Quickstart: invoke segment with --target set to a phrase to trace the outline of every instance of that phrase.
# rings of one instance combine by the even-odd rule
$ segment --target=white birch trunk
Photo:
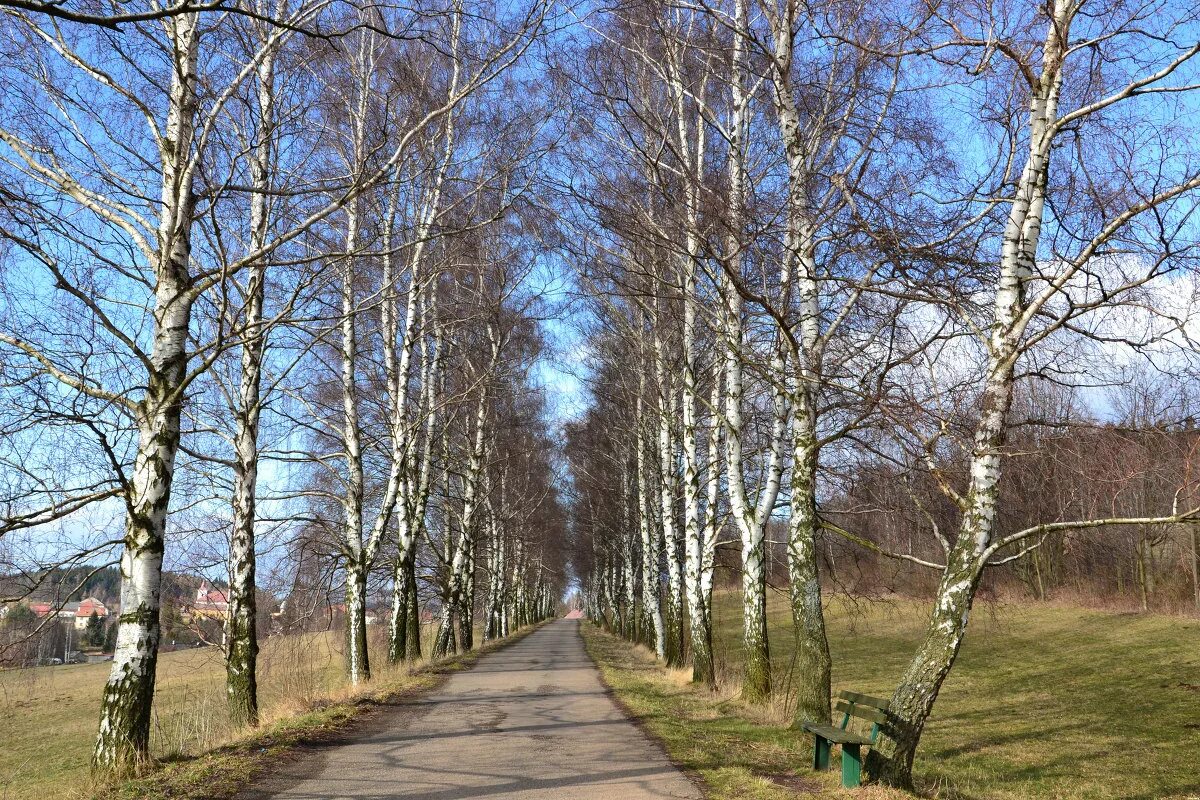
[[[683,322],[682,329],[683,370],[680,400],[681,436],[683,464],[684,536],[685,566],[684,583],[689,623],[689,632],[694,682],[715,688],[715,666],[713,662],[711,624],[705,590],[705,529],[700,518],[701,478],[697,447],[697,272],[700,259],[699,188],[703,180],[706,148],[706,124],[701,114],[696,114],[695,137],[689,133],[687,95],[677,70],[671,70],[671,87],[677,125],[678,148],[689,175],[685,190],[685,254],[681,261]]]
[[[487,570],[489,581],[487,599],[487,619],[484,637],[485,642],[503,637],[503,625],[505,586],[505,539],[503,526],[494,514],[489,517],[490,545]],[[501,508],[505,507],[503,500],[504,494],[502,478],[501,501]]]
[[[511,581],[513,587],[512,630],[518,630],[525,626],[527,620],[525,616],[527,604],[527,586],[524,573],[524,567],[526,560],[525,546],[522,538],[517,538],[514,549],[513,570]]]
[[[368,567],[364,529],[364,481],[361,433],[357,401],[357,355],[354,253],[357,246],[359,218],[357,204],[351,204],[347,214],[346,257],[342,259],[341,384],[343,407],[342,439],[346,469],[345,487],[342,502],[345,569],[346,573],[346,673],[352,685],[357,685],[371,678],[366,639],[365,609],[366,572]]]
[[[1032,273],[1040,236],[1052,142],[1062,78],[1062,56],[1067,45],[1072,7],[1063,0],[1055,0],[1044,45],[1043,70],[1033,94],[1029,116],[1029,152],[1009,213],[1000,258],[999,278],[994,298],[994,317],[989,337],[985,387],[970,463],[968,491],[963,498],[963,514],[958,536],[950,550],[929,622],[928,631],[892,696],[886,735],[869,760],[868,770],[892,786],[911,787],[913,759],[927,718],[961,647],[969,615],[994,532],[1002,454],[1008,431],[1007,415],[1012,402],[1015,364],[1024,330],[1024,282]]]
[[[749,12],[746,0],[736,0],[730,151],[730,182],[728,208],[731,231],[727,270],[722,282],[725,371],[724,423],[727,455],[727,471],[731,509],[742,539],[743,585],[743,695],[749,702],[764,702],[771,693],[771,671],[766,622],[765,525],[778,494],[782,463],[780,451],[786,424],[786,411],[780,398],[776,396],[776,414],[764,484],[761,488],[757,508],[750,505],[745,486],[742,444],[742,410],[743,380],[741,363],[743,342],[742,302],[730,276],[740,276],[743,220],[747,178],[745,162],[746,137],[749,123],[749,99],[746,93],[748,77],[747,29]]]
[[[466,574],[473,561],[472,554],[476,512],[483,466],[488,395],[485,387],[481,391],[474,415],[473,440],[464,482],[464,493],[460,535],[448,565],[448,583],[434,652],[436,656],[443,656],[452,652],[455,642],[453,615],[458,610],[461,625],[470,625],[469,614],[462,613],[467,591],[471,588],[470,576]],[[493,343],[493,364],[498,355],[498,343]],[[462,636],[469,642],[470,636],[463,631]]]
[[[419,254],[412,262],[408,295],[401,321],[398,316],[393,266],[390,226],[384,238],[384,260],[383,279],[385,295],[382,321],[385,334],[385,369],[389,393],[392,399],[389,425],[392,437],[391,470],[384,501],[388,508],[381,510],[382,531],[392,515],[396,518],[397,554],[393,569],[393,598],[389,621],[388,658],[393,664],[403,660],[407,654],[409,574],[413,566],[417,533],[422,521],[417,518],[418,503],[413,491],[418,487],[411,474],[414,460],[428,457],[428,440],[423,454],[414,453],[416,438],[409,419],[408,392],[411,363],[419,328],[415,319],[421,304],[422,294]],[[393,347],[399,339],[399,354]]]
[[[662,546],[667,568],[667,605],[664,621],[665,638],[663,648],[667,665],[678,666],[683,663],[683,579],[676,526],[676,498],[675,451],[672,420],[673,414],[673,382],[667,373],[665,345],[661,331],[665,327],[661,310],[664,301],[656,298],[653,342],[656,383],[658,390],[657,436],[659,473],[659,516],[661,520]]]
[[[226,697],[233,724],[258,725],[257,678],[258,637],[257,632],[255,533],[258,461],[258,437],[261,408],[261,380],[267,333],[262,329],[267,265],[265,258],[255,262],[247,269],[245,311],[246,343],[242,346],[240,378],[235,413],[233,513],[229,558],[229,603],[227,623]],[[250,209],[251,252],[264,251],[268,237],[273,141],[275,134],[275,47],[270,48],[263,57],[256,71],[258,111],[257,144],[251,158],[251,183],[254,188]]]
[[[819,525],[816,503],[816,480],[819,464],[817,394],[821,377],[821,324],[814,237],[806,209],[806,197],[811,181],[799,114],[792,91],[790,70],[793,49],[792,14],[785,14],[776,33],[775,63],[780,66],[775,78],[776,111],[788,166],[788,200],[783,277],[786,301],[790,282],[794,279],[799,313],[797,345],[790,358],[777,363],[777,373],[783,379],[787,363],[794,367],[786,377],[792,408],[792,463],[788,541],[789,594],[796,639],[796,725],[809,721],[829,723],[831,704],[831,662],[824,620],[817,548]]]
[[[443,186],[455,148],[454,113],[449,112],[444,123],[442,156],[430,188],[421,206],[415,237],[408,262],[409,290],[400,336],[399,364],[389,374],[392,395],[395,399],[392,424],[394,464],[397,468],[399,498],[395,505],[397,516],[397,556],[394,568],[392,609],[389,619],[389,659],[392,663],[419,658],[419,610],[416,604],[414,570],[417,543],[424,524],[425,500],[427,493],[434,413],[431,393],[434,377],[427,349],[422,345],[422,410],[427,414],[424,447],[416,453],[419,429],[414,429],[408,418],[408,375],[417,337],[425,335],[414,322],[424,290],[421,268],[427,241],[441,210]],[[391,272],[391,226],[385,229],[385,286],[393,291],[396,278]],[[461,30],[461,14],[456,3],[452,17],[451,53],[457,56]],[[448,94],[453,97],[458,91],[460,76],[459,59],[453,57]],[[428,319],[437,301],[436,276],[428,293],[429,308],[422,312]],[[393,323],[387,345],[389,351],[396,338]]]
[[[660,600],[659,561],[651,517],[647,465],[644,402],[640,393],[637,402],[637,470],[636,486],[642,549],[642,579],[643,635],[644,643],[653,647],[658,658],[665,659],[665,629]]]
[[[467,555],[462,578],[462,589],[459,604],[459,623],[460,651],[465,652],[474,648],[475,572],[476,568],[475,545],[475,535],[471,536],[471,545],[467,551]]]
[[[121,612],[112,667],[102,695],[99,731],[93,754],[93,768],[106,772],[126,772],[147,757],[160,631],[159,614],[165,526],[180,435],[180,420],[188,359],[187,340],[194,297],[189,273],[191,224],[194,216],[192,142],[197,107],[196,80],[199,40],[197,16],[185,13],[162,22],[175,54],[164,139],[160,142],[162,161],[161,206],[157,240],[159,259],[155,266],[153,345],[145,395],[137,406],[138,443],[133,473],[128,487],[126,529],[121,564]]]
[[[708,468],[704,515],[700,583],[705,612],[711,629],[713,581],[715,566],[721,468],[720,463],[722,424],[717,416],[721,398],[721,377],[723,370],[719,359],[713,362],[713,383],[710,395],[710,407],[713,411],[714,417],[709,431],[707,461]]]
[[[420,609],[415,576],[415,563],[419,532],[423,534],[431,484],[433,444],[436,424],[439,418],[436,386],[440,386],[442,351],[442,333],[437,321],[435,300],[431,299],[429,310],[433,332],[432,340],[422,339],[422,390],[421,413],[425,420],[425,427],[420,465],[415,472],[414,486],[409,488],[406,496],[412,500],[409,527],[410,545],[407,550],[405,574],[407,585],[407,632],[404,638],[406,660],[413,661],[422,658]],[[432,348],[432,358],[426,349]]]
[[[685,578],[693,674],[693,681],[715,688],[715,670],[713,661],[711,626],[705,594],[705,534],[700,515],[700,475],[697,447],[697,421],[695,329],[695,281],[694,260],[690,256],[684,274],[684,367],[681,417],[684,472],[683,477],[685,545],[686,559]],[[692,239],[689,235],[689,253]]]
[[[634,544],[635,529],[630,508],[628,468],[623,457],[622,461],[620,490],[622,507],[620,540],[622,568],[623,608],[621,612],[621,633],[626,639],[637,640],[636,604],[636,590],[634,568]]]

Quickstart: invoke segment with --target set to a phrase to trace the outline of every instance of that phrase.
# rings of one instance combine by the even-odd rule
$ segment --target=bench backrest
[[[843,731],[847,728],[852,717],[868,720],[872,723],[870,737],[873,743],[877,738],[880,724],[886,722],[889,701],[855,692],[841,690],[838,694],[838,699],[835,705],[835,712],[843,714],[841,725]]]

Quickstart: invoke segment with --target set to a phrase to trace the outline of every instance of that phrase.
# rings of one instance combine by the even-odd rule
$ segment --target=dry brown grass
[[[96,729],[101,691],[109,671],[108,663],[0,671],[0,712],[6,721],[0,756],[0,800],[40,800],[86,795],[89,762]],[[340,630],[267,638],[260,657],[259,680],[261,715],[264,726],[294,717],[320,705],[343,702],[385,686],[402,687],[409,677],[409,668],[386,665],[383,627],[372,628],[369,642],[375,680],[357,689],[348,686],[344,678],[342,638]],[[226,708],[223,658],[219,647],[207,647],[163,653],[159,660],[151,738],[152,756],[160,761],[192,756],[244,738],[253,732],[230,724]]]

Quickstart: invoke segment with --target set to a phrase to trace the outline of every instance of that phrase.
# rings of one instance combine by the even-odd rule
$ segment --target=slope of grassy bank
[[[1157,800],[1200,797],[1200,777],[1189,767],[1200,750],[1200,621],[1174,617],[1112,613],[1057,606],[980,606],[976,609],[962,654],[938,701],[918,754],[917,779],[923,795],[967,800],[1041,798]],[[723,690],[713,696],[686,685],[687,674],[662,670],[647,654],[593,628],[585,632],[589,647],[616,693],[666,745],[678,762],[699,772],[718,798],[784,798],[800,794],[842,796],[835,774],[814,776],[805,768],[811,758],[810,741],[785,730],[790,715],[783,696],[769,709],[749,709],[736,697],[740,619],[735,597],[721,596],[715,610],[717,650],[726,665]],[[906,600],[854,605],[838,601],[829,610],[830,642],[834,660],[834,686],[888,697],[923,630],[926,607]],[[777,665],[776,687],[786,690],[792,643],[786,603],[774,597],[770,607],[772,657]],[[897,797],[896,793],[875,790],[856,793],[862,797]]]

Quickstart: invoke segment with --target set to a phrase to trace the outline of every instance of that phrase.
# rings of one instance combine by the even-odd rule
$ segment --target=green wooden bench
[[[859,787],[861,780],[862,746],[874,746],[878,736],[880,725],[887,720],[888,701],[854,692],[841,691],[834,711],[843,715],[840,727],[812,722],[804,722],[801,727],[815,736],[813,770],[828,770],[832,744],[842,745],[842,785],[848,788]],[[868,720],[873,724],[869,735],[863,735],[847,730],[852,717]]]

